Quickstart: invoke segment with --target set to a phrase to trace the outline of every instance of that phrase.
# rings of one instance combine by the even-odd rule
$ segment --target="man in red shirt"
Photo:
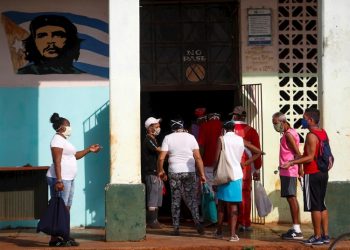
[[[205,174],[206,180],[207,178],[207,183],[212,191],[213,191],[212,187],[213,183],[213,172],[215,161],[215,157],[218,139],[221,134],[222,130],[222,124],[220,120],[220,114],[216,113],[209,113],[207,116],[207,122],[203,123],[199,131],[198,142],[204,165]]]
[[[261,156],[249,166],[244,166],[243,171],[242,201],[239,208],[238,222],[237,224],[241,225],[239,229],[241,231],[251,231],[251,217],[250,219],[251,211],[251,201],[252,179],[252,175],[254,176],[254,180],[260,180],[260,169],[262,165],[261,160]],[[245,122],[246,117],[246,113],[245,109],[241,106],[236,106],[231,114],[233,119],[235,122],[235,127],[234,129],[235,133],[251,143],[255,146],[260,149],[260,141],[259,136],[256,130],[250,126]],[[242,158],[242,162],[245,162],[252,154],[249,149],[245,148],[244,154]]]
[[[302,128],[308,128],[310,132],[307,134],[305,143],[303,157],[289,161],[281,166],[283,168],[288,168],[293,165],[298,164],[303,164],[304,174],[304,187],[303,191],[304,199],[304,211],[311,212],[312,221],[315,234],[303,243],[307,245],[317,245],[328,244],[330,241],[328,234],[328,211],[325,205],[325,201],[328,179],[328,172],[321,172],[318,168],[317,162],[316,160],[318,155],[320,144],[320,140],[324,140],[328,138],[326,132],[318,126],[320,119],[320,111],[314,108],[309,108],[305,110],[302,121]]]

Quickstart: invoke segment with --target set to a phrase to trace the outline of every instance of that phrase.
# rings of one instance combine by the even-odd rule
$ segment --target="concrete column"
[[[349,44],[350,36],[349,17],[350,1],[346,0],[337,0],[336,3],[331,0],[323,0],[321,5],[322,9],[322,48],[320,55],[322,59],[322,84],[320,90],[322,124],[329,136],[331,148],[335,158],[335,163],[329,174],[329,181],[326,199],[329,215],[329,227],[330,235],[334,237],[349,230],[350,218],[346,210],[350,207],[350,199],[347,198],[349,193],[350,183],[349,178],[350,174],[349,163],[350,135],[350,119],[348,112],[350,105],[350,87],[349,83],[350,75],[350,49]]]
[[[144,187],[141,182],[140,153],[140,90],[139,61],[139,0],[109,0],[110,64],[110,130],[111,152],[110,184],[106,185],[106,241],[115,241],[138,240],[145,238],[145,220]]]

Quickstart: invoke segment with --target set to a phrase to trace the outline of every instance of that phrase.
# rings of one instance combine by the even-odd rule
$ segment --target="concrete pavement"
[[[172,228],[169,224],[163,225],[165,226],[162,230],[147,229],[147,234],[144,240],[137,242],[105,242],[105,233],[104,228],[73,228],[71,233],[74,238],[80,243],[80,247],[69,247],[69,249],[84,249],[88,250],[99,249],[120,249],[124,250],[137,249],[143,250],[148,249],[177,250],[187,249],[192,250],[199,249],[203,250],[234,249],[244,249],[248,250],[257,249],[310,249],[299,241],[286,241],[281,239],[280,234],[288,230],[288,225],[271,224],[259,225],[253,225],[254,232],[238,233],[240,240],[237,242],[228,242],[228,230],[226,226],[225,230],[226,234],[223,240],[213,239],[214,227],[206,228],[206,232],[204,236],[199,236],[190,222],[184,222],[180,229],[180,236],[171,236]],[[31,249],[31,250],[38,249],[57,249],[57,247],[48,247],[49,236],[42,233],[36,233],[34,229],[7,229],[5,230],[0,230],[0,250]],[[304,236],[307,239],[312,233],[312,229],[310,225],[302,225]],[[328,249],[328,245],[314,246],[318,249]]]

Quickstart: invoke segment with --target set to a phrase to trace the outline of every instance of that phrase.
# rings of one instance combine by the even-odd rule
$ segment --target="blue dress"
[[[217,198],[220,200],[228,202],[241,202],[242,200],[242,179],[237,179],[239,180],[232,181],[228,183],[224,184],[218,186],[217,191]]]

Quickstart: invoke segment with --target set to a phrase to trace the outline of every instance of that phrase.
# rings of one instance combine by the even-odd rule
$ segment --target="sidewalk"
[[[239,233],[240,241],[236,242],[228,242],[228,233],[223,240],[214,239],[212,236],[215,229],[214,227],[206,228],[205,236],[199,236],[190,223],[183,223],[187,225],[180,228],[180,236],[171,236],[172,228],[168,223],[162,230],[155,230],[147,229],[146,239],[138,242],[104,242],[105,232],[103,228],[76,228],[72,229],[72,237],[81,243],[79,247],[69,247],[69,249],[84,249],[88,250],[99,249],[119,249],[123,250],[136,249],[140,249],[144,250],[149,249],[175,250],[186,249],[192,250],[199,249],[203,250],[236,249],[244,249],[248,250],[257,249],[308,249],[312,248],[304,245],[299,241],[289,241],[281,240],[280,235],[288,230],[288,225],[271,224],[261,225],[253,225],[253,232]],[[36,233],[34,229],[10,229],[8,230],[0,230],[0,250],[31,249],[31,250],[38,249],[42,250],[47,249],[57,249],[57,247],[48,247],[49,236],[42,233]],[[304,238],[308,238],[312,233],[312,227],[303,224]],[[328,249],[329,245],[324,245],[320,246],[314,246],[314,248],[321,249]]]

